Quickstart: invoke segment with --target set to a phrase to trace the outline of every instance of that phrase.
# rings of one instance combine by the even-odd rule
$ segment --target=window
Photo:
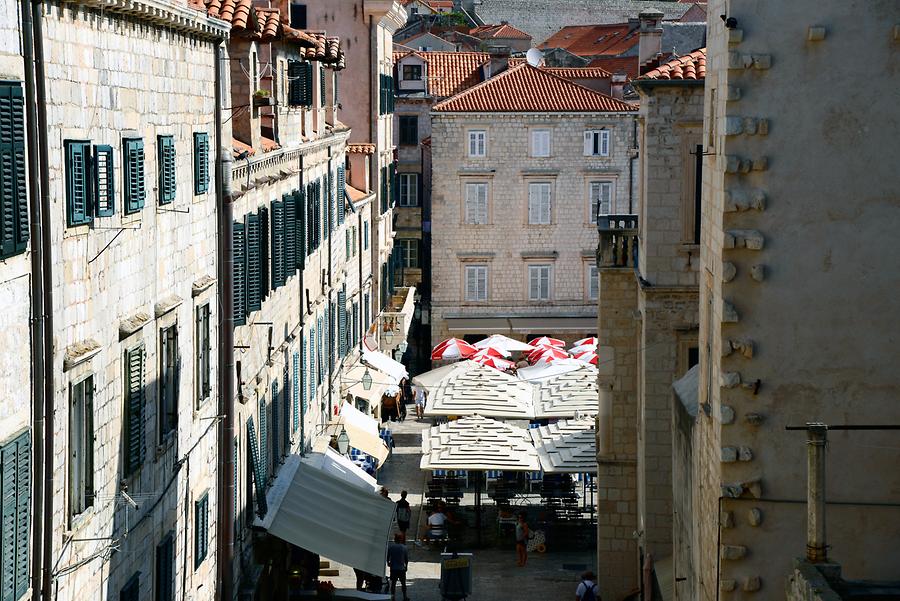
[[[27,173],[26,169],[23,94],[22,87],[18,83],[0,82],[0,163],[3,167],[0,179],[0,260],[24,252],[29,235],[29,224],[27,202]]]
[[[308,62],[294,61],[288,61],[288,104],[291,106],[300,106],[311,107],[313,103],[313,70],[312,63]]]
[[[307,8],[305,4],[293,2],[290,5],[290,27],[296,29],[302,30],[307,28]]]
[[[199,500],[195,501],[194,508],[195,550],[194,557],[195,569],[199,567],[207,556],[208,546],[209,510],[209,496],[207,491]]]
[[[609,156],[610,141],[609,130],[603,129],[598,130],[589,130],[584,132],[584,156]]]
[[[156,576],[155,601],[175,601],[174,588],[175,558],[175,540],[173,532],[169,532],[159,545],[156,548]]]
[[[261,271],[263,266],[261,260],[261,251],[264,243],[268,244],[268,239],[264,242],[261,239],[260,219],[258,214],[247,214],[245,218],[243,230],[245,234],[245,247],[243,255],[245,263],[244,269],[245,291],[242,299],[246,302],[245,313],[249,315],[252,311],[258,311],[261,307],[263,292],[261,288]]]
[[[102,217],[114,215],[115,209],[114,168],[113,147],[106,145],[94,145],[92,169],[93,173],[94,207],[95,216]]]
[[[402,173],[398,175],[399,183],[399,205],[402,207],[415,207],[419,205],[418,192],[418,173]]]
[[[487,132],[483,130],[473,130],[468,132],[468,157],[486,157],[486,150]]]
[[[158,136],[158,154],[159,204],[168,204],[175,200],[176,188],[176,156],[173,136]]]
[[[93,377],[89,376],[70,386],[69,445],[69,517],[76,517],[93,505],[94,495],[94,485],[93,481],[94,469],[94,409],[93,404],[94,388]]]
[[[64,144],[66,159],[66,190],[67,226],[74,226],[91,223],[92,217],[91,197],[92,199],[90,162],[91,146],[89,141],[66,140]]]
[[[164,443],[174,434],[177,428],[178,406],[178,388],[180,369],[180,360],[178,348],[178,338],[177,325],[161,329],[160,340],[159,409],[159,443]]]
[[[387,74],[380,74],[380,101],[379,103],[380,115],[390,114],[394,112],[394,104],[395,100],[394,95],[394,79],[393,75]]]
[[[598,270],[596,265],[587,265],[587,295],[589,300],[597,300],[599,295],[599,291]]]
[[[399,143],[402,145],[418,145],[418,117],[414,115],[401,115],[399,118]]]
[[[545,301],[550,300],[550,289],[551,265],[528,265],[529,291],[529,300],[534,301]]]
[[[235,326],[246,325],[246,264],[245,227],[244,223],[234,222],[232,235],[233,241],[233,320]]]
[[[319,69],[319,89],[320,107],[322,108],[326,107],[326,75],[324,66],[320,64]]]
[[[531,157],[550,157],[550,139],[551,133],[549,129],[537,129],[531,131]]]
[[[465,223],[470,224],[488,224],[487,191],[487,183],[481,182],[466,183],[465,188],[466,195],[465,204]]]
[[[207,192],[209,187],[209,151],[208,134],[205,132],[196,132],[193,134],[194,144],[194,194],[199,195]]]
[[[364,251],[369,249],[369,222],[364,220],[363,225],[363,249]]]
[[[465,301],[486,301],[488,298],[487,285],[487,273],[488,267],[485,265],[471,265],[465,267]]]
[[[24,596],[29,587],[29,549],[31,490],[31,431],[26,431],[0,447],[0,517],[0,573],[2,575],[2,599],[18,599]]]
[[[268,484],[268,480],[271,473],[269,469],[270,449],[270,443],[271,439],[270,434],[268,414],[268,409],[265,397],[260,397],[258,401],[259,437],[258,443],[259,447],[259,459],[261,468],[261,480],[264,491]]]
[[[210,305],[207,303],[196,308],[196,371],[197,403],[198,407],[204,401],[209,398],[211,390],[211,379],[210,356],[211,349],[210,332]]]
[[[142,464],[145,456],[145,395],[144,391],[145,377],[145,346],[141,344],[130,349],[125,352],[125,404],[124,412],[125,416],[125,455],[124,468],[126,477],[135,474]]]
[[[124,209],[126,214],[138,212],[144,207],[145,191],[144,163],[145,157],[143,139],[125,139],[123,143],[124,163],[123,167],[124,175]]]
[[[345,219],[346,204],[347,200],[346,191],[346,184],[345,165],[339,165],[336,172],[337,176],[336,188],[337,202],[337,220],[339,225],[344,223]],[[302,205],[298,205],[298,211],[301,209]]]
[[[683,190],[682,213],[683,226],[682,239],[686,243],[700,244],[700,230],[702,219],[702,208],[703,146],[699,144],[690,144],[685,146],[684,152],[688,155],[684,157],[685,167],[682,186]]]
[[[422,66],[415,64],[404,64],[403,67],[403,80],[414,81],[418,81],[422,79]]]
[[[140,601],[140,590],[139,586],[140,582],[140,572],[134,574],[120,591],[120,597],[119,601]]]
[[[594,224],[598,223],[599,216],[611,214],[611,203],[613,183],[609,181],[593,181],[589,183],[590,206],[590,222]]]
[[[551,224],[551,183],[547,182],[535,182],[529,184],[528,224]]]
[[[417,268],[420,266],[419,261],[419,246],[420,240],[416,239],[400,239],[398,241],[401,253],[401,265],[406,268]]]

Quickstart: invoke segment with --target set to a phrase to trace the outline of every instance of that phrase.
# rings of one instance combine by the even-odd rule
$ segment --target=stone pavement
[[[527,566],[523,568],[516,567],[514,550],[510,544],[503,548],[459,549],[473,552],[473,593],[469,601],[551,601],[572,599],[582,570],[595,565],[595,555],[586,551],[549,550],[544,554],[530,553]],[[439,551],[431,549],[414,539],[416,533],[422,533],[427,517],[422,509],[422,501],[425,488],[425,473],[419,469],[421,431],[430,425],[425,422],[416,422],[411,406],[406,422],[391,424],[395,445],[392,455],[378,475],[378,481],[389,489],[391,499],[397,500],[401,490],[406,490],[413,510],[412,523],[408,532],[410,563],[407,579],[409,598],[413,601],[441,601],[438,585],[440,576],[440,564]],[[340,575],[329,579],[339,588],[352,588],[356,585],[353,569],[340,564]],[[399,589],[395,599],[403,599]]]

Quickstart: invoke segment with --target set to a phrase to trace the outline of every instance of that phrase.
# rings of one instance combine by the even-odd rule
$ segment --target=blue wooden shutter
[[[315,394],[317,379],[316,348],[316,335],[315,326],[313,325],[310,332],[308,372],[309,376],[309,399],[311,402],[315,400]]]
[[[305,217],[306,205],[306,199],[302,185],[301,188],[293,192],[296,213],[295,218],[295,241],[296,267],[301,270],[304,269],[306,252],[306,221]]]
[[[259,244],[260,298],[263,300],[268,297],[270,290],[269,285],[269,251],[270,247],[269,240],[269,210],[265,207],[260,207],[258,211],[258,216],[260,227],[259,240]]]
[[[91,147],[89,141],[66,140],[64,144],[66,159],[65,171],[66,175],[66,191],[67,225],[72,226],[90,223],[92,218],[91,202],[92,198],[91,186],[92,182],[90,165],[91,159]]]
[[[299,366],[300,360],[300,354],[294,351],[292,361],[293,385],[291,389],[293,417],[292,418],[292,432],[295,434],[299,426],[300,410],[299,400],[302,384],[300,377],[300,370]],[[305,349],[305,340],[304,347]]]
[[[174,538],[174,533],[169,532],[163,540],[157,547],[156,552],[156,601],[174,601],[174,547],[175,543]]]
[[[157,136],[158,180],[158,198],[159,204],[168,204],[175,200],[176,184],[175,148],[174,141],[172,136]]]
[[[283,373],[283,380],[281,406],[283,415],[281,420],[283,445],[281,458],[286,456],[290,453],[292,428],[291,419],[292,404],[290,400],[291,390],[291,384],[289,378],[289,367],[286,363]]]
[[[293,194],[285,194],[282,201],[284,206],[284,230],[283,234],[284,248],[284,260],[285,278],[289,277],[297,272],[297,248],[296,244],[297,240],[296,203]]]
[[[249,213],[245,218],[246,222],[245,228],[246,236],[246,293],[247,313],[260,310],[261,306],[260,281],[260,231],[259,216]]]
[[[340,357],[344,357],[347,353],[347,342],[346,338],[347,332],[346,293],[346,283],[341,291],[338,292],[338,331],[339,349]]]
[[[316,351],[317,359],[317,385],[321,384],[324,364],[323,345],[323,340],[326,336],[326,331],[323,326],[323,318],[320,316],[317,321],[317,326],[318,334]]]
[[[126,445],[125,475],[129,476],[133,474],[139,469],[143,462],[145,454],[145,427],[144,422],[145,400],[144,384],[145,380],[145,347],[141,345],[126,351],[125,356],[125,375],[126,397],[125,411],[126,417],[125,425]]]
[[[119,601],[140,601],[140,590],[139,586],[140,582],[140,571],[134,574],[120,591]]]
[[[265,494],[265,480],[263,474],[263,467],[260,455],[260,446],[258,442],[252,416],[247,421],[247,437],[250,450],[249,456],[250,462],[249,468],[254,478],[257,501],[257,512],[260,517],[264,517],[267,512],[267,500]]]
[[[285,224],[284,203],[281,201],[272,201],[271,206],[272,218],[271,233],[272,239],[271,248],[272,290],[276,289],[284,285],[286,277],[284,255],[285,247],[284,238]]]
[[[277,378],[272,381],[271,386],[272,401],[271,402],[271,419],[272,421],[270,429],[272,474],[274,474],[276,464],[281,456],[280,433],[280,410],[281,408],[279,396],[279,386]]]
[[[195,545],[194,560],[195,570],[199,567],[207,556],[208,542],[209,494],[205,493],[199,500],[195,501],[194,529],[195,535]]]
[[[0,259],[15,255],[25,250],[29,234],[29,224],[27,206],[27,174],[26,170],[23,97],[22,87],[18,83],[0,82]]]
[[[94,215],[99,217],[112,216],[115,210],[114,166],[114,153],[112,147],[107,145],[99,145],[94,147],[92,164],[93,178],[93,191]]]
[[[234,326],[237,326],[246,324],[246,310],[247,306],[246,289],[246,260],[245,227],[243,223],[235,222],[233,226],[233,311]]]
[[[208,133],[204,132],[196,132],[193,134],[194,140],[194,194],[199,195],[207,192],[209,187],[209,150]]]
[[[325,210],[323,226],[324,232],[324,239],[328,241],[333,223],[333,197],[331,184],[333,179],[332,175],[329,171],[323,178],[323,183],[325,187],[325,201],[326,205]]]
[[[337,188],[336,192],[337,196],[337,206],[338,224],[343,224],[345,220],[346,186],[345,175],[345,168],[343,165],[339,165],[337,169]]]
[[[268,456],[269,448],[269,437],[267,407],[265,397],[260,397],[258,404],[259,434],[258,448],[259,448],[260,471],[261,481],[264,489],[266,487],[269,476],[269,460]]]
[[[141,210],[144,206],[145,189],[144,168],[144,145],[142,139],[125,139],[123,143],[124,157],[123,169],[124,173],[124,183],[125,213],[130,214]]]

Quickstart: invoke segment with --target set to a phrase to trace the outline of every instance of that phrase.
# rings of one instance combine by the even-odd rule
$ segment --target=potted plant
[[[269,106],[274,105],[274,100],[268,90],[256,90],[253,95],[253,107]]]

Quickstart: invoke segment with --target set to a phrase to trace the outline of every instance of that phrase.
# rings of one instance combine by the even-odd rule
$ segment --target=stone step
[[[319,568],[322,569],[327,569],[331,567],[330,565],[330,561],[326,560],[320,560]]]
[[[335,568],[330,568],[326,569],[319,569],[319,577],[326,576],[335,577],[339,576],[339,569]]]

